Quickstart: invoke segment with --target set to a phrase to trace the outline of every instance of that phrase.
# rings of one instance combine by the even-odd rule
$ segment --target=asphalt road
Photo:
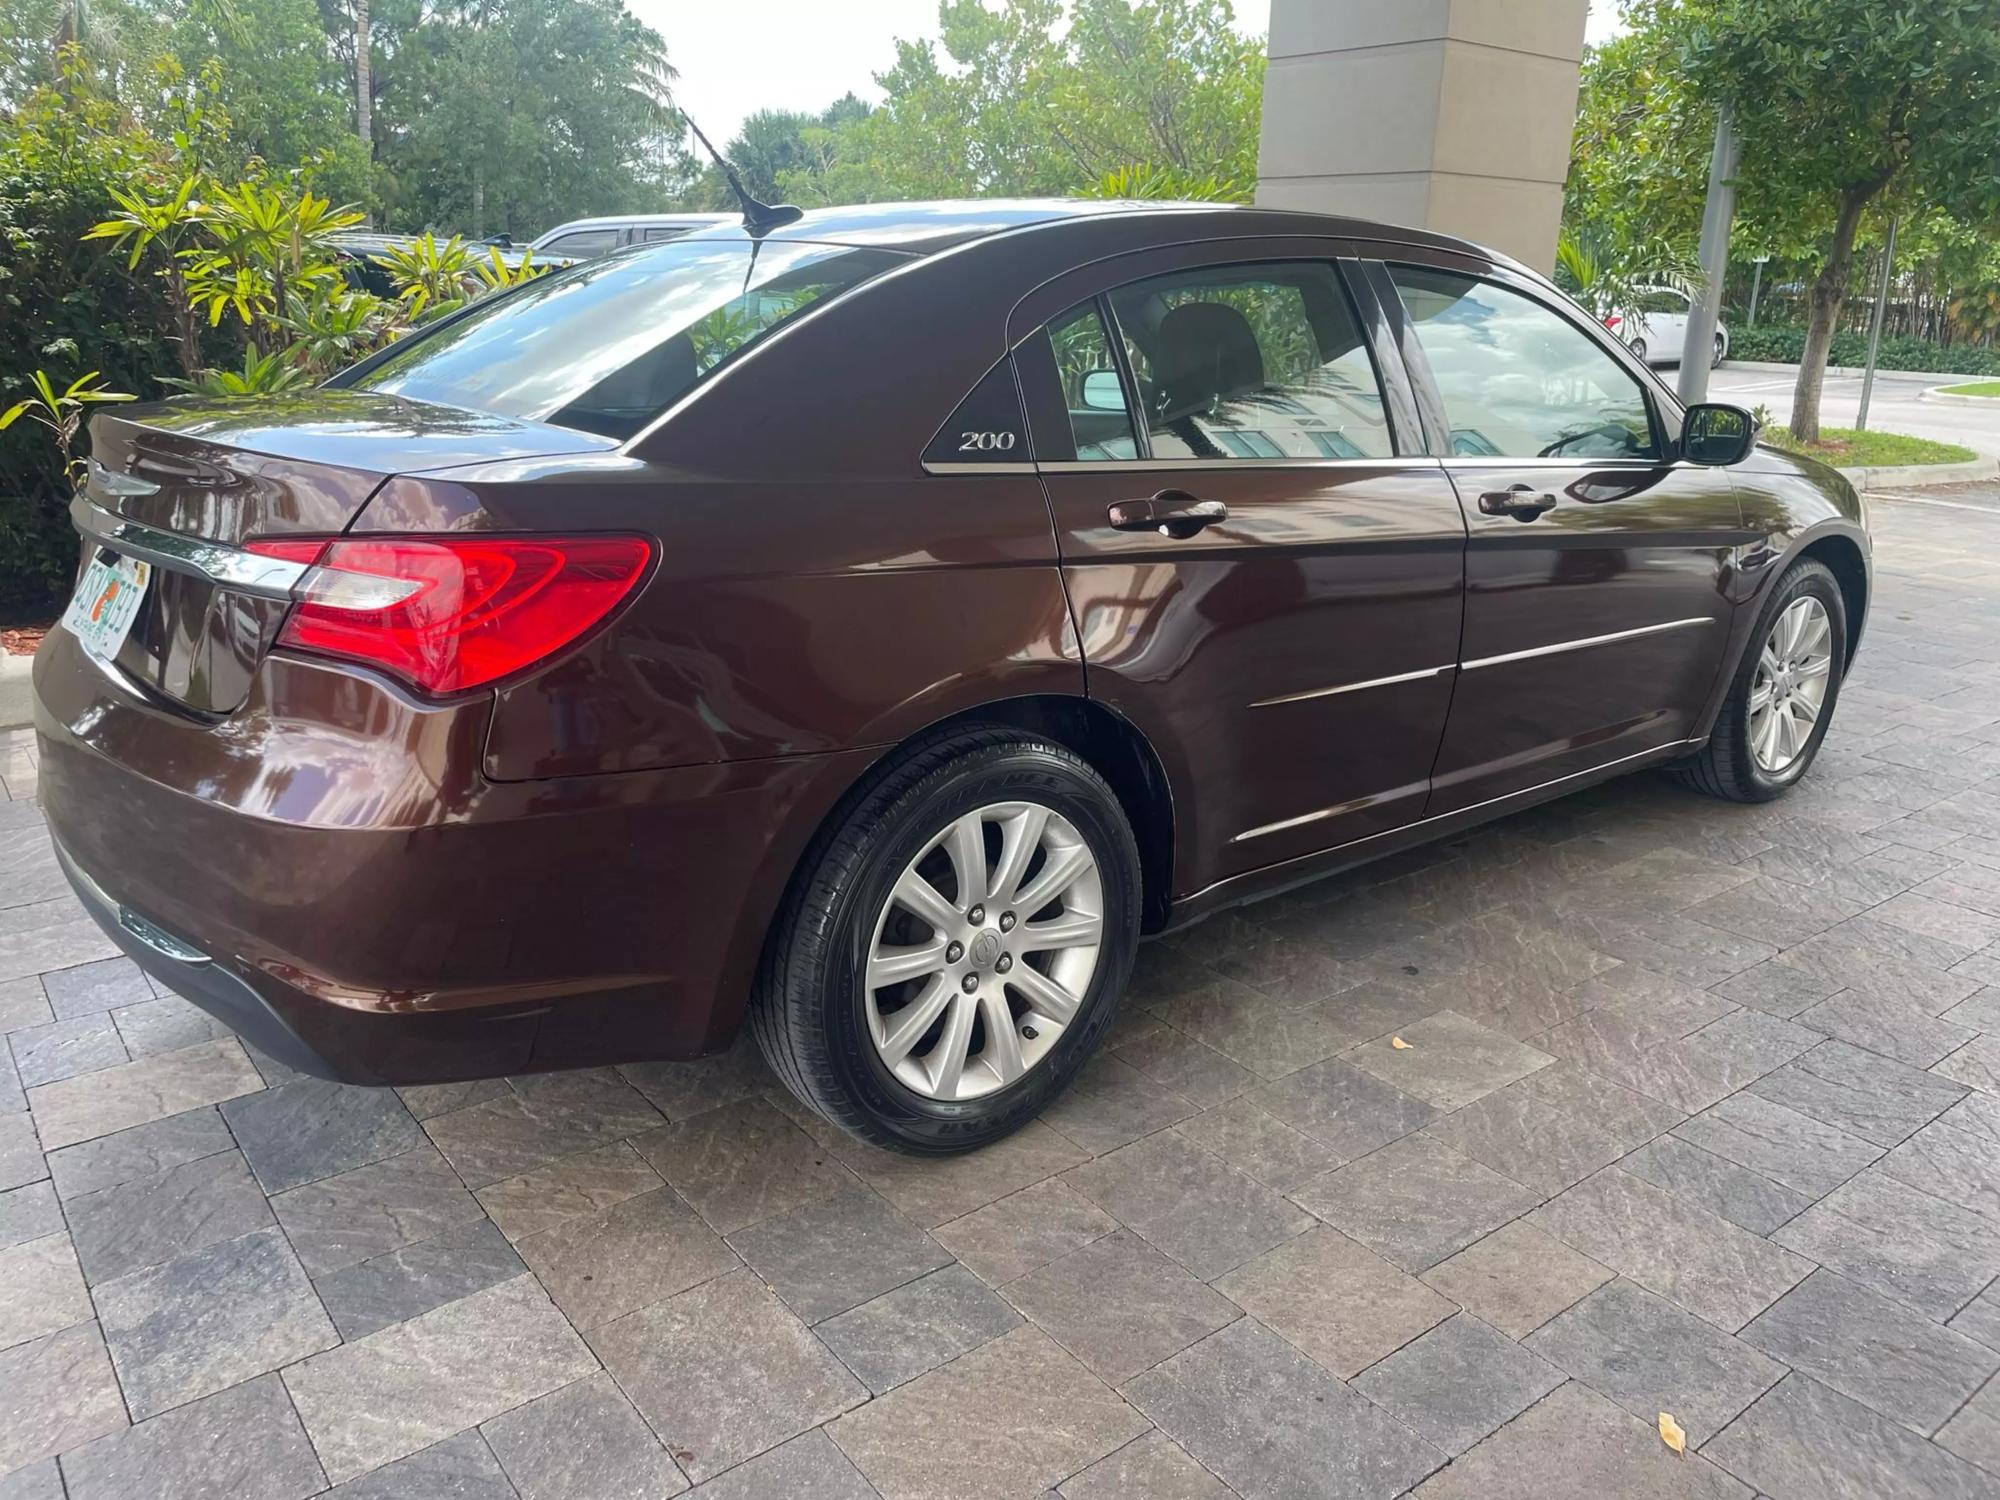
[[[1991,403],[1991,410],[1918,399],[1921,392],[1939,381],[1902,372],[1882,371],[1877,376],[1870,409],[1870,429],[1956,442],[1987,454],[2000,455],[2000,399]],[[1752,407],[1765,405],[1776,423],[1789,420],[1796,372],[1724,368],[1711,373],[1710,398]],[[1858,376],[1828,376],[1823,397],[1822,424],[1851,428],[1857,413],[1862,382]],[[1678,377],[1674,368],[1668,366],[1661,373],[1670,383]]]

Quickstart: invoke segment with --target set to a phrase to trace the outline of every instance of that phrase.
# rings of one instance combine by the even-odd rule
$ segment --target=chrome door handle
[[[1481,494],[1478,501],[1481,512],[1488,515],[1510,515],[1519,520],[1532,521],[1556,506],[1557,500],[1553,494],[1537,491],[1527,484],[1516,484],[1503,491],[1492,491]]]
[[[1227,520],[1229,513],[1225,503],[1213,500],[1200,500],[1183,491],[1165,490],[1150,499],[1115,503],[1107,508],[1108,522],[1115,529],[1126,531],[1156,531],[1163,535],[1179,539],[1190,538],[1206,527]]]

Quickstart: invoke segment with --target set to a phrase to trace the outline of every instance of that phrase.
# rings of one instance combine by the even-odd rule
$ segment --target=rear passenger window
[[[1455,273],[1401,266],[1390,268],[1444,403],[1454,454],[1519,458],[1658,458],[1659,451],[1642,385],[1594,340],[1558,312],[1511,290]]]
[[[1389,458],[1395,454],[1382,396],[1370,354],[1333,267],[1322,261],[1205,268],[1134,283],[1110,293],[1111,306],[1138,389],[1152,455],[1159,458],[1300,460]]]

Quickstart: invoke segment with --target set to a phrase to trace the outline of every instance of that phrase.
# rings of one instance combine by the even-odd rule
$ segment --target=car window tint
[[[545,253],[568,256],[579,256],[601,254],[615,247],[618,240],[618,231],[611,229],[576,232],[558,237],[543,247]]]
[[[690,232],[691,226],[655,226],[642,230],[641,239],[646,242],[659,242],[678,238]]]
[[[1392,273],[1442,397],[1455,454],[1512,457],[1652,458],[1659,454],[1642,385],[1579,327],[1552,309],[1503,287],[1451,272],[1393,266]]]
[[[1136,440],[1107,330],[1095,303],[1085,303],[1049,323],[1047,330],[1079,461],[1130,460],[1139,457]]]
[[[1671,290],[1655,289],[1642,293],[1639,300],[1639,308],[1641,312],[1659,314],[1685,314],[1688,310],[1687,300]]]
[[[1333,267],[1323,261],[1208,268],[1133,283],[1112,293],[1110,300],[1139,389],[1154,457],[1195,459],[1350,459],[1391,457],[1394,451],[1377,374]]]
[[[443,404],[530,418],[627,439],[723,363],[820,299],[846,290],[907,260],[900,252],[812,243],[683,240],[621,252],[555,272],[407,340],[353,383],[358,386]]]

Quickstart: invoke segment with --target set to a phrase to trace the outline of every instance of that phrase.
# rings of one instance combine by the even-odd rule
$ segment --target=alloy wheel
[[[969,811],[936,833],[901,873],[875,922],[863,979],[867,1025],[881,1062],[906,1087],[928,1099],[963,1102],[1003,1089],[1046,1060],[1080,1012],[1098,963],[1104,927],[1104,892],[1096,857],[1074,826],[1050,807],[1027,801],[1007,801]]]
[[[1802,595],[1780,611],[1760,652],[1750,694],[1750,745],[1757,767],[1769,775],[1782,774],[1797,761],[1811,739],[1825,703],[1833,657],[1831,620],[1825,605],[1813,595]]]

